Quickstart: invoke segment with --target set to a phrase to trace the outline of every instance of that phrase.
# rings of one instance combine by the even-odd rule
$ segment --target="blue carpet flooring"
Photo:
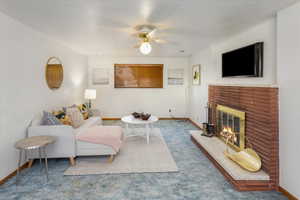
[[[187,121],[163,120],[154,125],[160,128],[163,136],[175,160],[180,171],[177,173],[158,173],[99,175],[81,176],[64,176],[63,173],[68,167],[69,163],[67,159],[51,159],[49,162],[49,182],[47,183],[44,175],[41,175],[41,169],[38,162],[30,169],[26,169],[21,173],[19,185],[16,187],[14,177],[0,187],[0,200],[7,200],[13,199],[24,200],[81,200],[239,200],[259,200],[263,199],[268,200],[286,199],[283,195],[275,191],[261,192],[238,192],[231,186],[211,163],[190,140],[189,131],[198,129]],[[105,125],[124,125],[119,121],[104,121]]]

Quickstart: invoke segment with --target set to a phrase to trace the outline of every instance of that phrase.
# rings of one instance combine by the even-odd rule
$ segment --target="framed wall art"
[[[199,64],[197,65],[193,65],[192,68],[192,75],[193,85],[200,85],[201,83],[201,65]]]
[[[94,68],[92,71],[92,84],[95,85],[108,85],[109,83],[109,69],[105,68]]]
[[[184,69],[180,68],[176,68],[178,69],[168,69],[168,85],[184,85]]]

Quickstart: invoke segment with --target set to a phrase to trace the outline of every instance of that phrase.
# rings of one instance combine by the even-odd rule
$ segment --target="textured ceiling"
[[[144,23],[156,25],[159,29],[154,35],[167,40],[168,44],[157,44],[153,45],[153,51],[149,56],[186,56],[207,46],[213,42],[242,30],[269,17],[274,16],[279,9],[286,7],[299,0],[0,0],[0,11],[10,16],[35,29],[48,35],[53,38],[62,42],[73,49],[85,54],[119,55],[128,56],[137,56],[141,55],[133,46],[137,44],[138,40],[132,36],[134,26]],[[178,52],[185,49],[184,53]]]

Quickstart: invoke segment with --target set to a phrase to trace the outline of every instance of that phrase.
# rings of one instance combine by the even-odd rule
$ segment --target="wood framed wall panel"
[[[161,64],[115,64],[114,67],[114,76],[115,88],[163,88],[163,65]]]

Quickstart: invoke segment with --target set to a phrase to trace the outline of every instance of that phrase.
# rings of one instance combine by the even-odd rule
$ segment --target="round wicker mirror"
[[[49,88],[52,89],[59,89],[63,81],[63,66],[59,58],[55,57],[50,57],[47,62],[46,67],[46,80]]]

